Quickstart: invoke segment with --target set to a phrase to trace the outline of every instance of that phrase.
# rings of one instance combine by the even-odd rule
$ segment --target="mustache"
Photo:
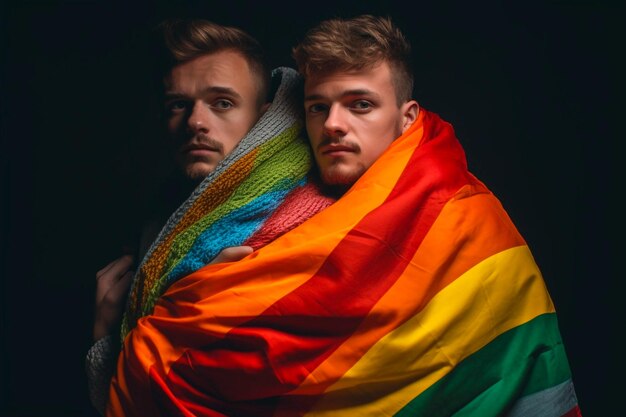
[[[324,136],[322,141],[316,146],[318,151],[323,148],[331,145],[334,146],[340,146],[349,148],[353,151],[359,153],[361,150],[359,144],[351,141],[340,138],[333,138],[326,136]]]
[[[181,148],[181,152],[186,152],[195,149],[209,149],[224,154],[224,145],[219,141],[203,133],[200,133],[195,135]]]

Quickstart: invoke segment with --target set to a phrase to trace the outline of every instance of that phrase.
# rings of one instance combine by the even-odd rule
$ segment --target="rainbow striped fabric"
[[[157,303],[153,315],[142,318],[124,342],[107,409],[107,416],[310,416],[580,416],[580,412],[553,304],[531,252],[495,196],[467,170],[465,155],[450,125],[423,108],[416,123],[400,137],[341,199],[296,228],[241,261],[204,267],[174,283]]]
[[[152,313],[156,301],[172,283],[206,265],[225,247],[247,245],[257,249],[301,223],[317,212],[331,204],[334,200],[323,195],[309,175],[312,165],[312,158],[306,138],[302,134],[301,104],[296,100],[296,89],[300,87],[300,76],[292,68],[280,67],[273,71],[273,79],[280,84],[270,108],[236,148],[197,188],[193,193],[170,218],[144,258],[133,281],[121,327],[122,340],[139,318]]]

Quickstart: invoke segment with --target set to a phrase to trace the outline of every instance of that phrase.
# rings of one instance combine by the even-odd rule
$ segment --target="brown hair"
[[[203,55],[225,50],[232,50],[241,54],[246,60],[253,74],[258,77],[260,98],[263,102],[267,101],[270,84],[270,72],[263,49],[259,42],[247,33],[238,28],[220,25],[203,19],[170,19],[162,22],[156,27],[159,38],[160,50],[157,52],[161,78],[171,71],[174,66],[191,60]]]
[[[323,21],[316,27],[309,30],[300,44],[293,48],[292,53],[299,71],[306,78],[315,75],[332,73],[338,71],[347,71],[360,70],[374,66],[384,61],[389,63],[392,74],[392,80],[396,93],[398,105],[411,99],[413,87],[413,76],[411,66],[411,48],[409,43],[401,32],[388,17],[377,17],[370,15],[363,15],[347,19],[334,18]]]

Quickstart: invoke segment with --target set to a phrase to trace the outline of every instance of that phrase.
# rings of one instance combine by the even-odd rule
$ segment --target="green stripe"
[[[558,328],[556,314],[551,313],[540,316],[499,336],[487,345],[461,362],[454,370],[414,399],[395,415],[400,417],[407,416],[457,416],[497,416],[507,411],[519,398],[562,383],[571,377],[569,366]]]
[[[281,190],[288,190],[293,188],[304,178],[311,168],[311,157],[308,143],[301,139],[297,139],[298,127],[291,127],[259,147],[252,171],[247,176],[228,198],[228,199],[181,232],[172,241],[167,259],[158,278],[148,293],[147,299],[142,308],[141,315],[147,315],[152,312],[157,300],[171,284],[169,277],[172,272],[184,259],[194,245],[198,237],[206,230],[231,213],[249,204],[256,199],[266,194]]]

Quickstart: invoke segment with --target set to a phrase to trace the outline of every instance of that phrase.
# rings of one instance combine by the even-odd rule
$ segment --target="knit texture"
[[[206,265],[225,247],[247,245],[256,249],[298,225],[311,216],[332,203],[331,199],[323,196],[307,175],[312,167],[312,159],[308,143],[302,135],[301,105],[297,99],[296,89],[301,87],[299,75],[291,68],[276,68],[272,77],[281,81],[271,106],[258,122],[239,144],[197,188],[169,219],[143,259],[133,280],[127,306],[122,323],[122,341],[140,317],[151,313],[157,300],[172,283]]]
[[[102,415],[104,414],[110,380],[113,373],[116,356],[113,355],[117,348],[113,336],[109,335],[97,340],[89,350],[85,360],[85,368],[87,375],[88,391],[91,403],[98,412]]]
[[[238,262],[209,265],[174,283],[157,303],[153,312],[125,339],[111,387],[106,413],[107,417],[160,416],[252,416],[256,417],[333,416],[524,417],[528,416],[569,417],[580,415],[566,352],[559,331],[555,308],[533,255],[498,199],[468,170],[465,154],[450,124],[421,107],[417,121],[391,145],[338,201],[306,222]]]

